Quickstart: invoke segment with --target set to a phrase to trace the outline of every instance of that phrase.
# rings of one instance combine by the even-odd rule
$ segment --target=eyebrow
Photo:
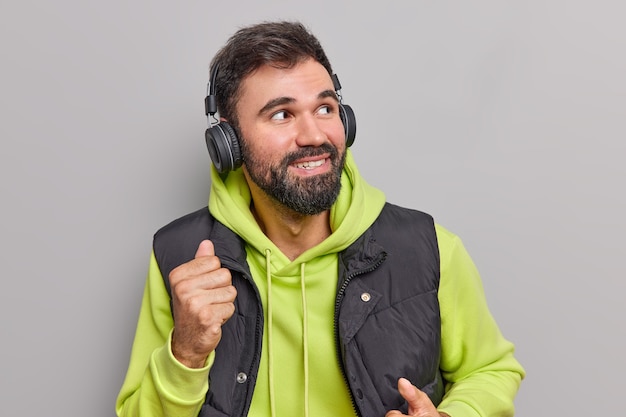
[[[289,97],[284,96],[269,100],[259,111],[258,114],[261,115],[268,112],[272,109],[276,107],[281,106],[292,103],[296,101],[296,99]],[[318,94],[317,98],[321,99],[330,97],[331,98],[338,102],[339,101],[336,92],[332,90],[328,89],[323,91]]]

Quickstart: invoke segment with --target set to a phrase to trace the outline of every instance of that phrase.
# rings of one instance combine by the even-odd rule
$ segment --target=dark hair
[[[215,83],[215,95],[220,116],[228,120],[233,127],[238,128],[238,120],[236,112],[236,105],[240,96],[240,87],[244,78],[252,73],[263,65],[270,65],[277,68],[290,68],[308,59],[312,58],[325,67],[328,73],[332,75],[332,69],[329,61],[318,39],[300,22],[280,21],[276,22],[264,22],[239,29],[216,54],[211,63],[211,71],[218,65],[218,70]]]

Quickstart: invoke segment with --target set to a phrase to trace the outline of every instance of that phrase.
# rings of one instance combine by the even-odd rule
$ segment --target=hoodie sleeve
[[[458,237],[437,225],[437,234],[439,242],[441,273],[439,296],[442,325],[442,343],[441,368],[443,376],[447,383],[445,396],[437,409],[454,417],[514,416],[514,398],[525,375],[525,371],[514,357],[514,345],[503,337],[488,308],[480,276],[472,260]]]
[[[117,398],[116,407],[117,415],[121,417],[158,417],[162,416],[193,417],[197,416],[204,401],[208,386],[208,374],[214,355],[210,356],[205,367],[198,369],[187,368],[175,359],[171,351],[171,337],[173,326],[173,320],[170,307],[170,298],[165,287],[156,259],[152,254],[128,369],[124,382]]]

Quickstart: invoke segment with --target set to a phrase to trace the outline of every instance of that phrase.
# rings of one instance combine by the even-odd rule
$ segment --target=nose
[[[314,115],[304,115],[299,118],[297,126],[298,127],[296,141],[299,147],[312,146],[319,146],[326,142],[327,138],[326,134],[322,128],[323,121],[317,120]]]

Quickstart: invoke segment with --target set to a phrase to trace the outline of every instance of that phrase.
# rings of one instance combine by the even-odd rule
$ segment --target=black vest
[[[407,406],[397,390],[397,379],[403,376],[428,394],[436,406],[444,395],[444,384],[439,368],[441,329],[438,298],[439,274],[439,254],[433,218],[426,214],[387,203],[373,225],[356,241],[339,255],[339,275],[334,322],[338,350],[343,374],[350,389],[355,410],[362,417],[380,417],[393,408],[407,413]],[[206,207],[171,223],[159,230],[154,236],[154,252],[169,293],[169,272],[177,266],[192,259],[201,240],[211,239],[223,266],[231,270],[233,282],[238,291],[235,303],[235,315],[222,326],[222,338],[215,352],[215,361],[209,373],[209,391],[199,417],[247,416],[259,366],[264,318],[260,298],[247,264],[244,243],[239,237],[211,216]]]

